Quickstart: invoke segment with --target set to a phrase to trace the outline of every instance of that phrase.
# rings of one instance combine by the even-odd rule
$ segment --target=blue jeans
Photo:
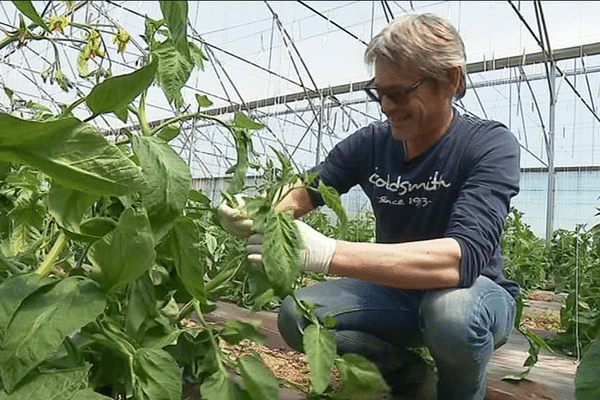
[[[406,350],[407,347],[427,346],[436,362],[439,377],[437,389],[438,400],[484,400],[486,393],[486,370],[494,350],[504,344],[513,328],[516,311],[516,301],[507,291],[488,278],[480,276],[471,287],[433,290],[411,290],[399,289],[351,278],[333,279],[302,288],[297,291],[298,297],[308,303],[322,305],[314,312],[322,322],[327,314],[333,316],[336,324],[334,332],[339,354],[352,353],[360,354],[376,363],[385,377],[397,370],[396,375],[404,375],[406,365],[413,361],[414,353]],[[297,308],[292,298],[288,296],[283,302],[278,315],[278,326],[283,339],[294,349],[302,352],[302,332],[309,322]]]

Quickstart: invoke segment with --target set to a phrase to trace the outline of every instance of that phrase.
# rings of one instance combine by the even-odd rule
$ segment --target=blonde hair
[[[413,66],[424,72],[428,76],[439,82],[446,81],[446,70],[455,67],[459,67],[461,72],[459,86],[455,95],[456,100],[462,98],[466,90],[466,54],[464,44],[458,32],[450,22],[443,18],[426,12],[425,14],[404,14],[393,20],[377,35],[370,42],[365,52],[365,61],[370,67],[380,58],[393,62],[401,68]]]

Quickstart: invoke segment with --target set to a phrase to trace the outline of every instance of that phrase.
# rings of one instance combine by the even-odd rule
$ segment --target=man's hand
[[[229,233],[239,238],[248,238],[252,233],[253,221],[249,218],[243,209],[245,202],[241,194],[238,194],[234,196],[239,205],[235,208],[229,207],[225,201],[221,203],[217,210],[222,227]]]
[[[300,265],[301,269],[325,273],[327,273],[336,248],[336,240],[325,236],[304,223],[296,220],[295,222],[301,235],[306,248],[300,249]],[[262,261],[262,256],[263,234],[254,234],[247,239],[248,244],[247,248],[249,252],[248,260],[255,265],[261,265]]]

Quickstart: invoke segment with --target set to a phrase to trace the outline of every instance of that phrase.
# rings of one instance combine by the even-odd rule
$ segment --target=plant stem
[[[114,143],[116,146],[117,144],[117,146],[131,143],[131,141],[129,139],[125,139]]]
[[[97,326],[99,327],[101,335],[105,338],[100,340],[102,344],[117,351],[120,355],[129,360],[131,366],[131,360],[136,351],[136,348],[130,341],[123,337],[126,333],[116,330],[115,332],[111,327],[100,322]],[[95,340],[99,340],[96,337]]]
[[[194,300],[191,300],[183,306],[179,313],[177,320],[177,322],[179,322],[183,319],[187,317],[194,309],[194,303],[193,305]]]
[[[243,262],[246,258],[247,254],[243,253],[238,256],[229,262],[226,267],[221,270],[216,276],[209,281],[205,283],[204,288],[206,293],[209,294],[213,290],[230,279],[237,274],[243,264]]]
[[[198,300],[194,299],[192,302],[200,323],[207,332],[212,345],[215,352],[215,358],[217,362],[218,367],[223,373],[228,374],[223,364],[221,349],[216,340],[213,334],[212,330],[208,325],[201,312]]]
[[[139,118],[139,110],[131,104],[129,104],[127,108],[129,111],[133,113]]]
[[[291,295],[296,304],[305,315],[306,317],[310,319],[313,324],[320,326],[320,323],[312,311],[304,305],[304,304],[299,298],[296,292],[294,290]]]
[[[215,121],[228,129],[232,128],[225,122],[220,118],[209,115],[203,113],[197,112],[198,113],[193,113],[181,115],[171,118],[159,125],[152,129],[151,135],[154,135],[166,126],[176,122],[187,120],[187,119],[198,118]]]
[[[81,256],[77,262],[75,269],[76,268],[81,268],[83,264],[83,262],[87,254],[93,243],[91,242],[90,242],[86,244],[86,245]]]
[[[17,30],[17,31],[9,35],[0,41],[0,50],[5,49],[3,48],[7,46],[13,42],[19,40],[20,34],[23,33],[19,30]],[[28,26],[27,25],[27,29],[32,36],[27,39],[32,39],[39,40],[44,37],[42,36],[44,35],[33,35],[30,30],[34,28],[40,26],[36,23],[33,23]]]
[[[60,253],[64,247],[67,239],[66,235],[62,231],[59,235],[52,248],[46,257],[43,262],[35,272],[43,276],[47,275],[53,270],[54,264]]]
[[[2,265],[6,267],[12,273],[16,275],[20,275],[24,272],[20,269],[9,260],[2,254],[0,252],[0,265]]]
[[[0,42],[0,50],[1,50],[5,47],[11,43],[16,40],[18,40],[18,33],[15,33],[6,37],[2,40]]]
[[[294,190],[303,188],[307,190],[313,190],[317,191],[315,189],[308,185],[302,185],[300,186],[295,186],[287,187],[287,188],[286,192],[282,195],[281,195],[274,197],[277,199],[274,203],[273,206],[276,208],[279,203],[284,199]],[[280,191],[284,191],[282,190],[286,187],[282,187]]]
[[[64,110],[61,114],[63,116],[68,116],[69,113],[76,107],[80,104],[84,102],[85,102],[86,99],[84,98],[80,98],[71,104],[66,108]]]
[[[146,100],[147,90],[141,93],[140,101],[137,115],[139,120],[143,135],[151,135],[152,131],[149,124],[147,120],[146,111]]]
[[[230,267],[236,263],[232,262],[226,267],[217,274],[214,278],[209,281],[205,283],[204,289],[207,294],[228,280],[235,276],[241,267],[246,256],[245,254],[241,254],[238,258],[240,259],[236,267],[232,268]],[[181,309],[178,315],[177,322],[179,322],[183,319],[187,317],[194,309],[194,299],[185,304]],[[236,261],[235,259],[232,261]]]

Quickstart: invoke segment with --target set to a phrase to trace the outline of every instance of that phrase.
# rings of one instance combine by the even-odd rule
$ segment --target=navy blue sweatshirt
[[[461,246],[460,287],[469,287],[480,274],[488,277],[502,286],[515,297],[520,287],[514,282],[506,279],[503,273],[503,260],[499,243],[505,219],[510,209],[510,199],[519,192],[520,156],[518,141],[503,124],[460,113],[455,110],[455,116],[446,133],[424,153],[406,162],[404,145],[393,138],[389,124],[385,122],[375,122],[357,131],[336,145],[324,161],[312,169],[320,171],[319,179],[337,189],[341,195],[356,185],[360,185],[370,200],[376,220],[376,237],[378,243],[394,243],[448,237],[456,239]],[[322,197],[310,190],[313,206],[323,205]]]

